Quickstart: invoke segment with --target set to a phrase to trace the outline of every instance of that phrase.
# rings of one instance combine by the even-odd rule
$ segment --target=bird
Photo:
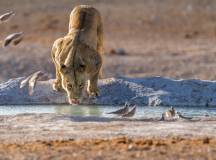
[[[122,117],[133,117],[135,115],[136,111],[136,106],[134,106],[130,111],[122,115]]]
[[[0,15],[0,23],[3,23],[7,21],[13,16],[16,14],[12,11],[11,11],[9,12],[8,12],[4,14]]]
[[[122,115],[128,112],[129,110],[129,105],[125,105],[124,107],[115,111],[107,113],[108,114],[113,114]]]
[[[171,108],[165,112],[161,114],[163,115],[162,116],[160,120],[162,121],[163,120],[169,120],[173,119],[176,115],[176,111],[174,107],[171,106]]]
[[[7,36],[4,40],[3,46],[5,47],[9,45],[12,41],[14,45],[16,45],[22,41],[23,37],[23,32],[16,32],[18,33],[14,33]]]
[[[174,107],[172,105],[171,108],[167,111],[169,112],[171,117],[175,117],[176,113],[176,111]]]
[[[28,84],[29,94],[31,96],[33,95],[35,86],[37,81],[41,80],[45,80],[49,79],[49,76],[46,74],[40,71],[38,71],[32,74],[22,81],[21,80],[20,87],[21,88],[22,88]]]

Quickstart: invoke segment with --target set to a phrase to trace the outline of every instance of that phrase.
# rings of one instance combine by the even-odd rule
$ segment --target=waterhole
[[[88,116],[109,117],[116,117],[116,115],[108,114],[107,113],[117,110],[123,107],[124,106],[82,106],[62,105],[9,105],[5,106],[0,106],[0,115],[14,115],[26,113],[31,113],[29,114],[35,113],[39,114],[40,113],[45,113],[60,114],[74,116]],[[182,114],[186,116],[199,117],[207,117],[212,116],[212,117],[216,116],[216,107],[176,107],[175,109]],[[161,117],[162,113],[169,109],[169,107],[160,106],[160,107],[141,106],[137,106],[136,113],[133,118],[156,118]]]

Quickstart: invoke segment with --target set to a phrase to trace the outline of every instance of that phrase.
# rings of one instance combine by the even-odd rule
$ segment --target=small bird
[[[115,111],[107,113],[108,114],[114,114],[121,115],[126,114],[129,110],[129,105],[125,105],[125,107]]]
[[[0,15],[0,23],[3,23],[7,21],[15,15],[16,14],[12,11],[8,12],[2,15]]]
[[[49,76],[46,74],[40,71],[39,71],[37,72],[36,72],[32,74],[22,81],[21,80],[20,87],[21,88],[22,88],[27,85],[27,83],[29,84],[28,89],[29,87],[29,94],[30,96],[33,95],[35,86],[37,81],[42,80],[40,81],[49,79]]]
[[[23,32],[17,32],[19,33],[14,33],[7,36],[4,41],[3,45],[4,47],[8,46],[12,41],[14,45],[16,45],[22,41],[23,37]]]
[[[171,106],[171,108],[167,111],[169,112],[171,117],[175,117],[176,113],[176,112],[175,108]]]
[[[133,117],[135,115],[136,111],[136,106],[134,106],[131,110],[130,112],[129,110],[129,112],[122,115],[122,117]]]
[[[171,107],[169,110],[163,113],[161,119],[159,120],[169,120],[173,119],[176,115],[176,112],[174,108],[175,107]]]

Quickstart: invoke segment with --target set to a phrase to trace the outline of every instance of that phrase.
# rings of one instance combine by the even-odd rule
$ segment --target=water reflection
[[[55,106],[55,113],[62,114],[70,115],[85,116],[90,116],[95,115],[93,116],[98,116],[102,115],[102,113],[100,109],[96,106],[73,106],[63,105],[61,106]]]

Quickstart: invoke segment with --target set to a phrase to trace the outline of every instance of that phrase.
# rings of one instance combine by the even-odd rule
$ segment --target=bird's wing
[[[13,16],[16,14],[12,11],[11,11],[9,12],[8,12],[2,15],[0,15],[0,22],[4,22],[8,20]]]
[[[38,79],[45,79],[50,78],[43,73],[44,72],[38,71],[30,75],[25,79],[21,81],[20,86],[20,88],[22,88],[28,84],[29,94],[30,95],[32,95],[34,91],[35,86]]]
[[[30,79],[32,75],[29,76],[25,79],[21,81],[20,86],[20,88],[24,88],[22,87],[26,86]]]
[[[130,117],[134,116],[134,115],[136,111],[136,106],[132,108],[130,112],[129,110],[129,112],[122,115],[122,117]]]
[[[23,33],[24,32],[17,32],[19,33],[14,33],[7,36],[4,41],[4,47],[8,46],[12,41],[22,37]]]
[[[5,39],[3,45],[5,47],[9,45],[11,43],[12,39]]]
[[[115,111],[107,113],[108,114],[124,114],[128,112],[129,108],[130,107],[126,106],[125,107]]]
[[[30,96],[33,95],[35,86],[37,81],[39,77],[44,75],[44,73],[40,71],[36,72],[35,72],[31,77],[29,81],[29,94]]]
[[[13,33],[7,36],[6,39],[14,39],[18,38],[23,35],[23,32],[16,32],[18,33]]]
[[[24,39],[21,37],[18,38],[13,41],[14,46],[15,45],[17,45]]]

